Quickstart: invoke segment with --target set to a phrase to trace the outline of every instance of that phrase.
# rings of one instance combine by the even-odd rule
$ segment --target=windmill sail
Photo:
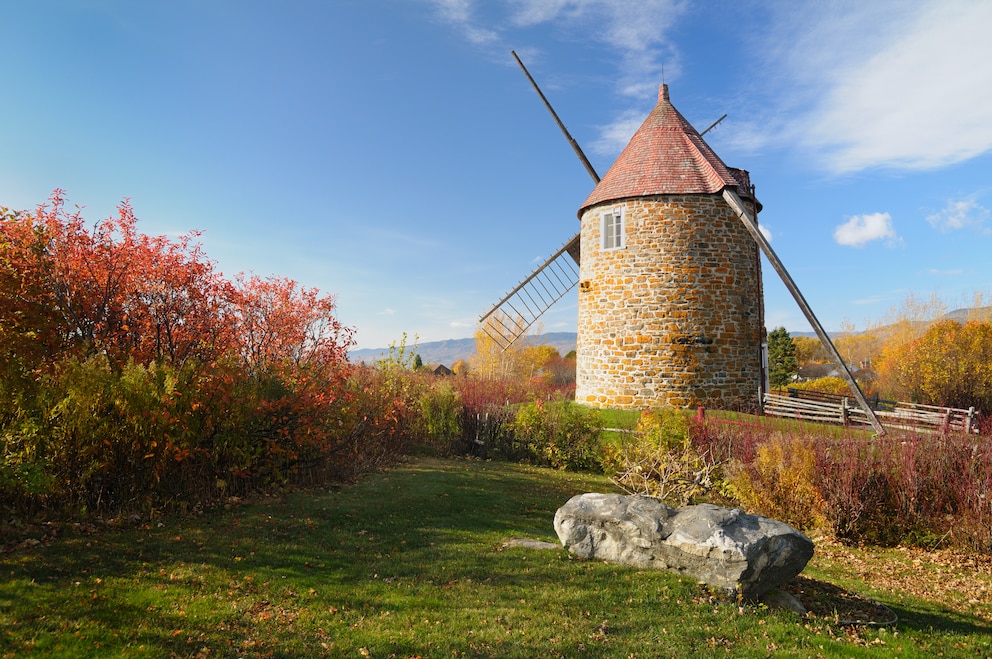
[[[580,258],[580,234],[576,234],[554,254],[484,314],[480,318],[481,329],[504,351],[526,332],[548,309],[576,286],[579,276],[578,266]],[[512,55],[539,96],[595,183],[599,182],[600,178],[580,147],[571,135],[517,54],[511,50]]]
[[[862,391],[839,353],[813,312],[792,278],[768,241],[760,231],[753,215],[734,190],[727,188],[722,192],[724,198],[741,220],[748,231],[770,262],[814,329],[822,345],[826,348],[831,359],[839,368],[850,389],[878,435],[884,435],[885,431],[877,416],[868,403]]]
[[[532,326],[541,315],[576,286],[579,276],[579,255],[580,235],[576,234],[531,274],[508,293],[487,312],[480,317],[480,327],[501,349],[506,350]]]

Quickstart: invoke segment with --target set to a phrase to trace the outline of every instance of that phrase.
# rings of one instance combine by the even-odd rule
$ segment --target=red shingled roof
[[[667,84],[660,87],[658,103],[609,170],[582,205],[578,213],[580,217],[585,209],[599,203],[627,198],[663,194],[715,194],[730,186],[740,188],[742,183],[705,142],[696,130],[670,103]],[[739,190],[750,198],[750,190]],[[736,169],[747,179],[747,173]]]

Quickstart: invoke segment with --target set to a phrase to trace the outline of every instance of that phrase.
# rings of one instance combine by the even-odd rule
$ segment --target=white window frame
[[[624,207],[620,206],[601,213],[601,248],[604,250],[621,249],[625,247],[625,216]]]

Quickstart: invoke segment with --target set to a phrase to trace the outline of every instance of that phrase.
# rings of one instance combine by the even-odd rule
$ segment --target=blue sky
[[[908,296],[938,294],[954,309],[992,288],[992,38],[992,3],[986,1],[796,2],[628,0],[170,0],[37,0],[1,2],[0,206],[32,209],[60,187],[91,221],[109,216],[121,199],[130,198],[144,233],[176,235],[198,228],[205,251],[222,272],[285,276],[337,296],[339,319],[356,330],[359,347],[384,347],[405,333],[423,342],[471,336],[478,316],[578,230],[577,210],[593,185],[509,53],[516,50],[602,176],[657,100],[658,84],[668,82],[673,103],[700,131],[726,112],[728,116],[706,139],[728,165],[749,170],[765,208],[760,217],[776,251],[827,329],[878,321]],[[800,309],[766,263],[765,288],[767,326],[809,331]],[[544,331],[575,331],[576,295],[568,296],[543,318]]]

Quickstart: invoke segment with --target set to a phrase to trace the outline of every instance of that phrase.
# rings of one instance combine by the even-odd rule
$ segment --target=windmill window
[[[622,208],[618,208],[606,212],[602,214],[602,249],[615,249],[624,247],[624,221]]]

